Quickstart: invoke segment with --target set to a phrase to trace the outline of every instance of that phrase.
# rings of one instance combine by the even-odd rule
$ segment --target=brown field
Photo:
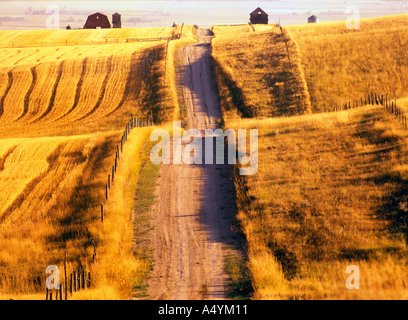
[[[105,43],[105,38],[125,39],[130,37],[151,38],[172,36],[174,28],[155,29],[87,30],[36,31],[0,32],[0,40],[0,84],[0,261],[0,298],[24,298],[44,299],[44,272],[47,265],[56,264],[61,268],[67,251],[68,272],[74,268],[92,270],[94,282],[93,288],[76,294],[73,299],[120,299],[132,297],[136,287],[142,287],[148,270],[147,261],[134,255],[133,230],[130,220],[140,171],[146,159],[140,157],[152,128],[138,128],[133,130],[123,151],[114,187],[110,193],[110,201],[105,207],[106,215],[103,226],[100,222],[100,206],[104,201],[105,185],[115,159],[116,146],[120,143],[122,131],[131,114],[140,119],[152,119],[156,122],[171,120],[176,112],[171,81],[164,82],[175,69],[167,57],[167,41]],[[192,27],[185,27],[183,38],[174,42],[193,41]],[[91,265],[93,251],[92,238],[97,244],[97,262]],[[8,48],[10,42],[18,43],[21,48]],[[90,39],[95,40],[99,44],[89,44]]]

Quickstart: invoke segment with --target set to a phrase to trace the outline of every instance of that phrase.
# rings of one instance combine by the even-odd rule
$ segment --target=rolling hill
[[[289,53],[294,52],[297,72],[287,73],[283,82],[301,85],[310,102],[309,108],[277,114],[277,96],[262,79],[265,75],[271,77],[288,67],[287,48],[265,39],[275,39],[280,30],[276,25],[253,30],[248,26],[214,27],[215,38],[213,49],[218,87],[226,128],[253,128],[259,130],[259,168],[256,175],[245,177],[236,176],[236,185],[239,219],[249,247],[248,265],[251,272],[255,299],[406,299],[407,277],[406,189],[407,185],[406,133],[396,118],[377,105],[361,105],[360,98],[371,92],[389,95],[401,108],[406,110],[406,84],[407,78],[405,53],[407,48],[407,15],[361,20],[361,30],[348,30],[344,22],[291,26],[282,28],[288,43]],[[348,276],[346,270],[351,264],[360,268],[360,290],[348,290],[344,284]],[[322,114],[349,101],[358,101],[359,108]],[[247,107],[260,111],[249,114],[244,112]]]

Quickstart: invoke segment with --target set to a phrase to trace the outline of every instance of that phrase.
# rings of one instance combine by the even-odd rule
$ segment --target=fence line
[[[120,160],[120,156],[123,152],[124,144],[128,141],[128,137],[131,132],[134,128],[150,126],[154,125],[151,115],[149,120],[135,118],[133,114],[132,114],[130,119],[127,123],[123,132],[122,137],[120,143],[116,147],[116,151],[114,163],[112,166],[111,174],[108,174],[107,178],[107,182],[105,186],[105,202],[101,204],[100,209],[100,219],[102,224],[104,221],[104,217],[106,213],[106,205],[109,201],[109,196],[111,189],[114,185],[115,178],[117,177],[117,170]],[[95,254],[96,257],[96,251]]]
[[[58,289],[50,289],[46,288],[46,300],[68,300],[68,290],[71,297],[74,292],[89,288],[92,286],[91,273],[84,270],[80,271],[81,270],[75,270],[69,274],[69,281],[66,277],[64,286],[61,282]],[[69,291],[68,289],[69,286]],[[65,292],[64,290],[65,287]]]
[[[142,42],[146,42],[167,41],[180,39],[182,37],[183,27],[180,32],[168,37],[136,38],[104,38],[99,40],[89,41],[79,42],[81,41],[73,41],[71,42],[67,40],[63,41],[42,41],[36,44],[25,45],[16,41],[12,41],[3,43],[0,42],[0,48],[18,48],[41,47],[66,46],[83,45],[98,45],[119,43]]]
[[[330,109],[324,111],[327,112],[331,112],[347,110],[360,107],[367,105],[380,105],[384,107],[386,111],[387,111],[395,116],[403,126],[404,130],[408,130],[407,121],[407,117],[401,107],[397,105],[397,99],[390,99],[388,93],[384,94],[378,94],[374,92],[371,92],[362,97],[358,100],[351,101],[351,100],[339,106],[335,106]]]
[[[124,146],[128,140],[129,135],[134,128],[151,126],[155,125],[154,124],[151,114],[149,119],[141,119],[135,118],[132,113],[130,120],[127,123],[123,132],[120,144],[116,145],[116,153],[114,163],[112,167],[112,171],[107,175],[107,182],[105,186],[105,200],[100,207],[100,220],[103,225],[106,212],[105,207],[109,200],[109,194],[114,185],[117,174],[117,170],[123,150]],[[75,292],[91,287],[92,284],[91,279],[91,272],[87,272],[84,270],[74,270],[68,277],[66,271],[66,257],[65,255],[64,267],[65,279],[64,286],[61,282],[58,289],[51,289],[46,288],[46,300],[67,300],[68,296],[68,288],[71,295]],[[97,250],[97,246],[93,238],[91,243],[94,247],[94,251],[92,257],[92,263],[96,263]],[[65,288],[65,299],[64,296],[64,292],[63,288]]]

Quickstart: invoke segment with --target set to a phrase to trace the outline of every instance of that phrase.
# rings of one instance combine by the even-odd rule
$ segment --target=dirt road
[[[227,165],[202,165],[172,164],[161,166],[159,182],[156,192],[156,201],[152,209],[152,222],[153,229],[150,233],[150,242],[153,249],[154,268],[147,293],[150,299],[172,299],[176,300],[207,299],[226,299],[228,291],[228,276],[225,270],[225,258],[227,254],[239,254],[242,247],[242,238],[231,229],[236,211],[234,200],[234,188],[232,180],[231,167]],[[218,99],[210,68],[211,42],[211,31],[199,29],[200,44],[183,47],[181,54],[183,66],[182,71],[184,97],[188,112],[188,127],[201,130],[216,127],[216,121],[220,116]]]

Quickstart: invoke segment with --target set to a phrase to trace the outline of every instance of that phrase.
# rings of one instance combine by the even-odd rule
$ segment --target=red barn
[[[96,29],[100,28],[104,29],[105,28],[111,28],[111,23],[109,20],[108,16],[102,13],[98,12],[88,16],[88,17],[86,22],[84,26],[84,29]]]

